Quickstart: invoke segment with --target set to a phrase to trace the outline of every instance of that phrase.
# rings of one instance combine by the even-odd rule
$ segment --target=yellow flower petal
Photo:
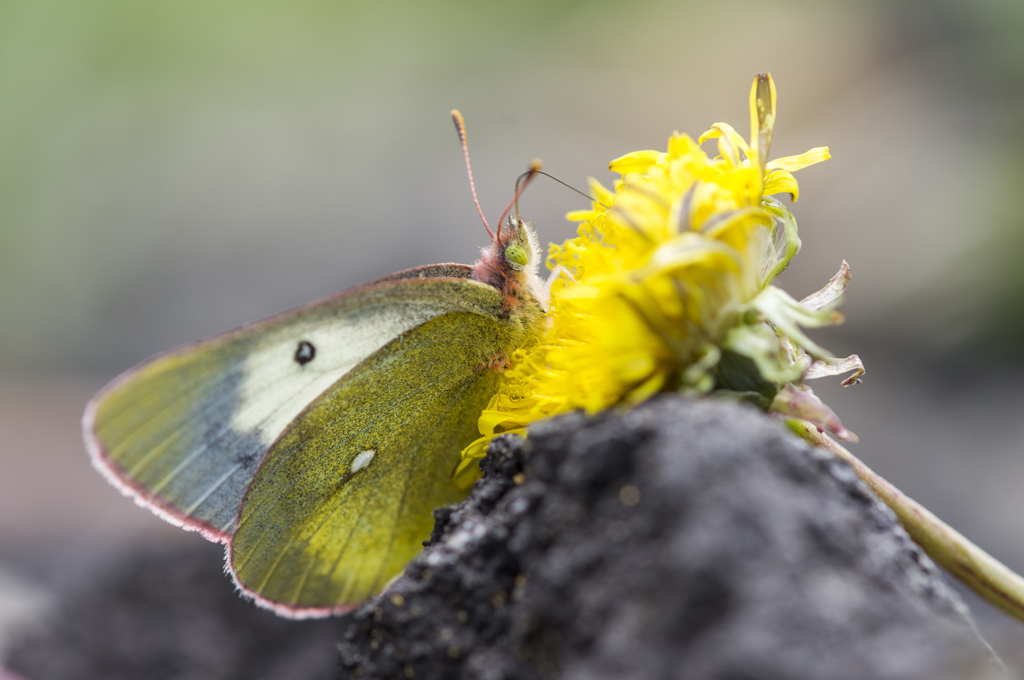
[[[677,133],[673,134],[669,141],[668,150],[668,155],[670,159],[678,159],[700,153],[699,144],[692,139],[689,135]]]
[[[738,151],[742,151],[748,158],[750,154],[750,148],[746,141],[727,123],[719,122],[712,126],[699,137],[698,145],[709,139],[719,138],[719,154],[731,163],[733,167],[739,167],[741,160]]]
[[[785,170],[777,169],[768,173],[765,178],[765,184],[763,192],[766,195],[772,195],[782,193],[789,193],[793,201],[796,202],[799,194],[798,183],[791,173]]]
[[[599,214],[593,210],[577,210],[568,212],[565,217],[568,221],[579,222],[590,221],[597,218]]]
[[[701,232],[706,238],[726,240],[721,237],[729,230],[737,226],[756,224],[767,226],[771,225],[771,219],[762,207],[749,207],[721,214],[701,225]]]
[[[589,178],[589,186],[591,193],[597,201],[605,207],[610,206],[614,200],[615,195],[614,191],[607,189],[597,180],[593,178]]]
[[[647,171],[650,167],[658,162],[661,153],[653,150],[648,150],[630,153],[612,161],[608,166],[611,171],[623,174],[634,172],[642,173]]]
[[[628,394],[628,402],[635,404],[643,402],[653,396],[661,390],[665,383],[667,376],[663,373],[659,372],[649,378]]]
[[[478,427],[480,432],[484,434],[496,435],[508,430],[507,425],[511,424],[513,427],[519,423],[510,420],[510,416],[508,412],[497,411],[488,409],[483,412],[478,420]]]
[[[829,147],[815,147],[804,153],[796,156],[790,156],[776,159],[768,163],[764,168],[768,171],[779,169],[794,172],[814,164],[819,163],[831,158]]]
[[[464,449],[462,453],[462,460],[456,469],[454,475],[458,475],[476,459],[484,457],[488,445],[493,438],[493,435],[486,435],[477,439]]]
[[[706,238],[693,233],[686,233],[660,246],[652,255],[649,263],[641,276],[652,276],[678,270],[698,263],[724,271],[736,271],[741,267],[740,254],[733,248],[719,241]]]

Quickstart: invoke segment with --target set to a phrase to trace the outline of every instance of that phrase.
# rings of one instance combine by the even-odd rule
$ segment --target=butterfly
[[[467,493],[451,479],[462,449],[478,436],[477,419],[495,392],[512,353],[538,334],[543,322],[545,291],[537,274],[541,249],[530,225],[505,211],[494,234],[484,219],[490,241],[476,265],[440,264],[407,269],[296,309],[155,357],[114,379],[89,402],[83,420],[84,438],[94,466],[117,488],[167,521],[226,545],[226,566],[239,588],[261,605],[298,619],[347,611],[384,588],[416,553],[432,530],[433,508],[462,500]],[[470,177],[473,183],[462,117],[453,110]]]

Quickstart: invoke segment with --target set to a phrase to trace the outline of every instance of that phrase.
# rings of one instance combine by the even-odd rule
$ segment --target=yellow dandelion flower
[[[750,92],[751,138],[748,143],[727,123],[716,123],[696,140],[675,132],[665,152],[647,150],[631,153],[612,161],[609,169],[621,175],[611,191],[592,179],[593,207],[567,215],[579,224],[578,237],[550,247],[548,266],[561,274],[552,282],[548,331],[536,343],[516,352],[497,392],[479,419],[480,438],[464,450],[461,471],[484,454],[491,438],[505,432],[525,433],[530,422],[576,408],[592,412],[617,405],[628,405],[669,390],[695,395],[716,391],[752,401],[767,410],[803,417],[843,438],[853,437],[802,383],[803,379],[856,371],[844,384],[854,383],[864,370],[857,356],[837,360],[809,339],[801,329],[837,323],[843,318],[835,309],[850,276],[846,263],[825,288],[799,302],[771,284],[800,248],[796,222],[788,208],[772,196],[779,194],[799,195],[793,172],[829,158],[827,146],[768,162],[776,111],[774,83],[769,75],[758,75]],[[718,156],[709,158],[701,144],[717,139]]]

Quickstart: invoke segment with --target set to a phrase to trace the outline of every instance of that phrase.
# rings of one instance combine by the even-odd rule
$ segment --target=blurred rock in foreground
[[[943,581],[936,567],[906,535],[891,512],[860,483],[847,465],[819,453],[755,410],[730,403],[663,398],[624,414],[606,413],[590,419],[576,413],[533,427],[529,441],[497,440],[484,464],[485,477],[463,505],[439,511],[432,547],[418,557],[385,595],[352,613],[340,647],[345,677],[376,678],[585,679],[919,679],[1003,677],[1003,671],[974,632],[965,608]]]
[[[185,548],[145,548],[133,555],[108,561],[105,572],[89,588],[57,593],[60,600],[46,627],[14,642],[5,665],[28,680],[324,680],[337,677],[336,641],[343,627],[341,620],[289,621],[240,598],[223,569],[223,547],[202,541]]]
[[[238,598],[221,570],[220,548],[144,552],[114,568],[90,590],[67,594],[47,628],[17,642],[7,664],[30,680],[94,678],[205,678],[258,680],[339,677],[337,649],[341,649],[341,677],[377,678],[570,679],[688,678],[733,680],[1002,678],[1002,670],[973,631],[967,612],[928,558],[907,538],[890,511],[863,487],[846,465],[818,453],[755,410],[730,403],[662,398],[624,414],[570,415],[534,427],[528,444],[514,438],[495,441],[484,464],[485,476],[464,504],[440,510],[431,545],[383,595],[341,619],[300,622],[279,619]]]

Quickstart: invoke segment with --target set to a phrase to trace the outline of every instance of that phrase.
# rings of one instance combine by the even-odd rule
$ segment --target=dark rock
[[[223,570],[223,547],[202,541],[186,547],[148,547],[110,561],[91,585],[57,593],[59,604],[43,629],[16,641],[5,664],[28,680],[289,680],[296,678],[311,680],[337,677],[336,642],[344,625],[341,620],[297,621],[285,620],[242,599]]]
[[[905,534],[893,515],[844,464],[810,447],[752,408],[728,403],[664,398],[622,414],[611,412],[588,418],[576,413],[533,427],[528,443],[515,438],[496,439],[483,466],[485,474],[466,503],[441,510],[430,545],[385,594],[350,614],[340,647],[344,678],[550,678],[881,679],[1002,677],[1001,669],[977,635],[959,598],[944,583],[936,567]]]
[[[280,619],[238,597],[222,572],[219,546],[145,550],[118,562],[89,587],[59,594],[60,605],[47,628],[17,642],[8,665],[31,680],[215,678],[219,680],[338,677],[338,649],[344,678],[582,679],[679,678],[734,680],[815,679],[885,680],[1002,677],[957,596],[946,586],[933,563],[908,539],[890,511],[861,484],[848,466],[814,450],[753,408],[733,403],[662,398],[625,413],[573,414],[533,427],[528,443],[513,437],[496,439],[482,465],[486,474],[465,503],[440,510],[430,546],[385,593],[343,618],[299,622]]]

